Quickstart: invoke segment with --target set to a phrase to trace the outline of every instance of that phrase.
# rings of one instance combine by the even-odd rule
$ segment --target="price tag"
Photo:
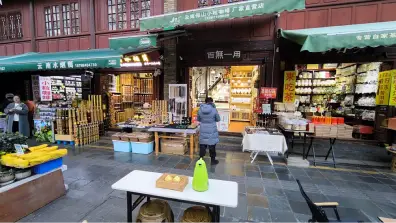
[[[263,110],[262,114],[271,114],[271,104],[262,104],[262,110]]]
[[[18,144],[14,144],[15,150],[16,148],[16,153],[20,155],[25,153],[24,152],[22,145]]]

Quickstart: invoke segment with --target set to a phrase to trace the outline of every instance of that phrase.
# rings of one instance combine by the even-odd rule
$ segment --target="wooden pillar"
[[[96,38],[95,34],[96,30],[95,22],[95,0],[90,0],[90,28],[89,26],[90,34],[90,47],[91,49],[95,49],[96,47]]]
[[[29,3],[29,14],[30,20],[31,38],[31,50],[32,52],[36,52],[37,47],[36,44],[36,34],[35,19],[34,4],[34,0],[30,0]]]

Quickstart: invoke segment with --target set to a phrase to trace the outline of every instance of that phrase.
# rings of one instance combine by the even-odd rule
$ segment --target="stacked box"
[[[337,125],[338,130],[337,137],[337,138],[341,138],[348,139],[352,138],[353,128],[354,127],[344,124],[339,124],[341,125]]]
[[[180,155],[184,155],[188,150],[187,144],[186,140],[182,140],[178,139],[177,140],[173,139],[162,139],[161,142],[161,152],[163,153],[167,153]]]
[[[330,135],[330,129],[331,125],[322,125],[319,124],[315,125],[315,136],[326,137]]]
[[[142,132],[136,132],[128,134],[129,141],[134,142],[152,142],[154,140],[153,135],[152,133]]]
[[[338,129],[337,125],[330,125],[330,130],[329,137],[332,138],[337,138],[338,130]]]

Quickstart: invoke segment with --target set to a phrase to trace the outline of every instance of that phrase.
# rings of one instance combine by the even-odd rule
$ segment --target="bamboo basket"
[[[181,222],[212,222],[212,217],[211,213],[207,208],[200,206],[194,206],[185,210],[181,219]]]
[[[148,222],[146,223],[153,222],[174,222],[174,217],[171,208],[167,202],[163,200],[156,199],[156,200],[149,201],[143,204],[139,211],[138,218],[137,216],[136,222]]]

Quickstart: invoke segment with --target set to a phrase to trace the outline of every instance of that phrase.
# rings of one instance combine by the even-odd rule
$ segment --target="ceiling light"
[[[131,58],[127,57],[126,58],[125,56],[124,61],[129,62],[131,61]]]
[[[142,55],[141,54],[143,61],[148,62],[149,61],[147,55],[148,54],[143,54]]]
[[[140,62],[140,58],[137,56],[133,56],[133,61],[136,62]]]

